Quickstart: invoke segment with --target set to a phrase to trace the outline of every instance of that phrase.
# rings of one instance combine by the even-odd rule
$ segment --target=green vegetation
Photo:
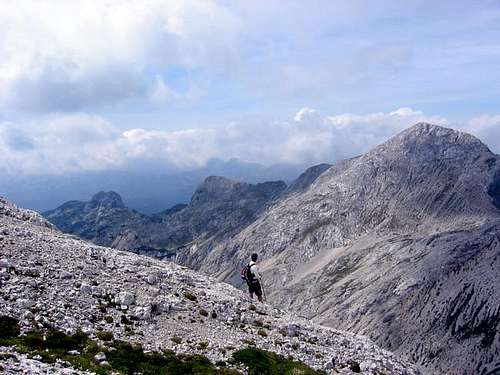
[[[179,375],[188,374],[229,375],[235,375],[239,373],[233,370],[218,368],[205,357],[198,355],[178,355],[171,351],[166,351],[162,353],[145,353],[141,345],[135,345],[122,341],[114,341],[106,347],[102,347],[90,339],[83,332],[79,331],[72,335],[53,329],[29,332],[25,335],[20,335],[17,319],[4,316],[0,316],[0,345],[14,346],[18,352],[26,353],[30,356],[40,355],[42,362],[52,363],[59,359],[69,362],[76,368],[87,370],[103,375],[111,372],[123,374],[141,373],[145,375]],[[93,359],[98,352],[104,352],[109,365],[100,365]],[[104,334],[109,337],[110,332],[99,332],[98,336]],[[74,350],[77,354],[68,354]]]
[[[359,363],[355,361],[351,361],[349,364],[349,367],[351,371],[356,373],[360,373],[361,371]]]
[[[178,375],[183,374],[207,374],[234,375],[239,374],[233,370],[225,369],[217,369],[206,357],[197,355],[178,355],[171,351],[166,351],[162,353],[151,353],[145,354],[141,346],[137,345],[132,345],[122,341],[114,341],[113,346],[114,350],[106,354],[109,362],[113,370],[126,374],[141,373],[145,375],[168,374]]]
[[[145,353],[141,345],[133,345],[124,341],[114,340],[111,332],[100,331],[96,333],[100,339],[108,342],[105,346],[101,346],[80,330],[71,335],[52,328],[41,331],[31,331],[21,336],[17,319],[6,316],[0,316],[0,345],[15,347],[18,352],[25,353],[30,357],[40,356],[42,362],[53,363],[59,359],[70,363],[73,367],[94,372],[103,375],[111,372],[126,375],[138,373],[145,375],[179,375],[183,374],[210,375],[238,375],[239,372],[225,367],[226,363],[222,361],[215,364],[211,363],[206,357],[199,355],[188,355],[178,354],[169,350],[163,352]],[[246,366],[249,375],[318,375],[324,373],[315,371],[304,364],[267,351],[249,347],[233,353],[233,363]],[[97,363],[94,357],[101,352],[105,354],[107,363],[103,364]],[[200,342],[197,346],[198,351],[208,349],[208,342]],[[182,338],[174,336],[171,340],[181,344]],[[256,345],[252,340],[246,340],[248,345]],[[354,372],[355,363],[351,362],[351,368]],[[235,349],[228,346],[228,350]]]
[[[319,372],[312,369],[306,365],[301,363],[270,352],[265,351],[255,348],[246,348],[233,353],[233,358],[236,363],[243,364],[248,367],[248,375],[292,375],[296,374],[307,375],[315,375],[324,374],[324,372]]]
[[[18,325],[18,320],[14,318],[7,316],[0,316],[0,339],[4,339],[12,337],[16,337],[20,332]]]
[[[171,339],[171,341],[175,343],[176,344],[181,344],[182,342],[182,338],[181,338],[177,336],[173,336]]]
[[[109,341],[113,340],[113,333],[111,332],[106,331],[102,331],[100,332],[96,332],[97,337],[101,340],[104,341]]]

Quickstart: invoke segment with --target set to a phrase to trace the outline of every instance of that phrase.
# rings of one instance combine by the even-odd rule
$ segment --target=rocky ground
[[[364,374],[419,374],[418,369],[377,346],[365,337],[317,325],[266,304],[254,306],[242,292],[227,284],[217,282],[212,278],[172,263],[90,244],[52,229],[50,224],[36,214],[21,210],[3,200],[0,203],[0,314],[20,319],[21,330],[25,332],[35,328],[54,327],[69,333],[81,329],[93,339],[105,346],[104,336],[109,332],[114,338],[142,344],[146,351],[173,350],[178,353],[196,353],[204,355],[213,362],[230,360],[232,352],[241,348],[253,346],[294,358],[314,368],[333,373],[351,374],[355,362]],[[24,355],[12,353],[13,348],[1,348],[0,365],[5,373],[65,373],[64,364],[47,365]],[[95,361],[106,361],[105,356]]]

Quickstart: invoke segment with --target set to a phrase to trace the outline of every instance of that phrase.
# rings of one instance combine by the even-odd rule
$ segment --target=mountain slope
[[[0,314],[20,319],[22,331],[52,327],[70,332],[81,329],[106,348],[113,346],[105,336],[142,344],[147,351],[173,350],[177,353],[206,355],[212,362],[228,360],[233,352],[248,345],[268,350],[303,361],[314,368],[348,374],[358,365],[365,374],[418,374],[419,370],[406,362],[398,360],[394,355],[377,347],[366,338],[320,326],[266,305],[252,307],[242,292],[227,284],[219,283],[209,276],[189,270],[176,264],[90,244],[47,227],[35,225],[16,215],[0,214]],[[5,370],[15,366],[9,354],[0,356],[0,365]],[[5,209],[6,201],[1,200],[0,212],[24,212],[11,205]],[[101,353],[97,363],[106,359],[105,353]],[[29,365],[33,372],[36,365],[33,360]]]
[[[320,322],[366,334],[382,345],[415,360],[430,371],[438,373],[487,373],[500,370],[498,325],[500,318],[500,215],[498,200],[500,173],[500,159],[478,140],[470,135],[428,124],[417,124],[366,154],[334,165],[319,176],[307,190],[300,194],[293,194],[276,203],[235,237],[217,245],[197,267],[202,270],[215,272],[220,279],[239,284],[238,270],[253,251],[261,254],[266,284],[272,297],[280,303]]]

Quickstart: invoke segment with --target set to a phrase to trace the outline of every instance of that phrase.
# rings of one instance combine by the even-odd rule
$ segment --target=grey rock
[[[135,295],[132,293],[124,291],[125,292],[120,292],[115,298],[115,302],[121,305],[125,306],[129,306],[135,303]]]
[[[60,275],[60,278],[63,279],[69,279],[73,278],[73,274],[69,272],[65,271],[62,271]]]
[[[6,259],[0,259],[0,269],[8,269],[10,266],[10,262]]]
[[[92,294],[92,286],[88,284],[83,283],[80,287],[80,292],[83,294]]]
[[[104,352],[100,352],[98,353],[94,356],[94,360],[99,363],[106,361],[106,356]]]

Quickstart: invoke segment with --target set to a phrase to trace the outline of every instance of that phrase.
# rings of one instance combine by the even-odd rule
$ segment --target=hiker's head
[[[251,256],[251,260],[254,262],[256,262],[258,258],[258,254],[257,253],[253,253]]]

